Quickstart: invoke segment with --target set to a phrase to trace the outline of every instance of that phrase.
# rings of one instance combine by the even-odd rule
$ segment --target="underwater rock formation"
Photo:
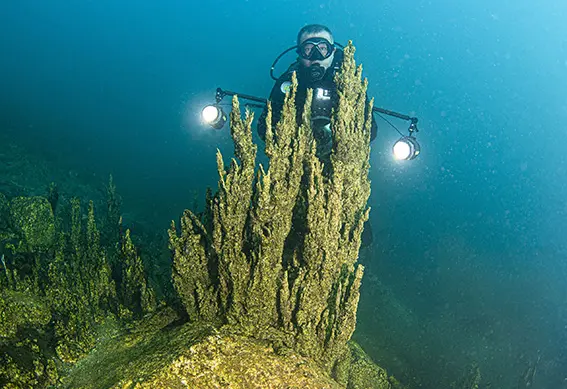
[[[284,356],[277,355],[267,342],[263,342],[233,334],[220,332],[210,325],[199,323],[190,323],[170,329],[166,328],[178,318],[174,311],[166,309],[151,317],[144,319],[127,334],[102,342],[93,353],[80,364],[64,381],[64,388],[173,388],[177,387],[198,388],[230,387],[235,388],[267,388],[285,385],[290,388],[341,388],[311,361],[296,354]]]
[[[331,158],[323,163],[316,155],[316,143],[310,128],[311,94],[307,99],[301,120],[297,121],[295,102],[297,83],[295,76],[279,122],[273,124],[270,110],[267,116],[266,149],[270,167],[256,166],[257,147],[252,141],[252,116],[248,111],[242,119],[238,99],[234,97],[230,128],[235,146],[235,156],[227,170],[221,154],[217,153],[219,185],[216,195],[208,191],[206,211],[198,215],[188,210],[182,215],[180,229],[173,223],[168,236],[173,258],[172,280],[186,317],[169,307],[156,308],[155,296],[145,277],[143,264],[127,230],[122,232],[119,209],[120,203],[112,180],[108,188],[107,216],[99,232],[92,201],[85,216],[77,198],[66,209],[53,185],[47,198],[8,200],[0,195],[0,214],[9,214],[9,223],[0,226],[0,241],[3,252],[0,279],[0,324],[19,314],[20,319],[0,333],[0,386],[12,387],[117,388],[223,387],[242,388],[360,388],[389,389],[402,387],[350,340],[354,330],[363,267],[357,263],[363,228],[369,212],[367,201],[371,191],[368,178],[371,111],[366,109],[366,80],[362,80],[362,69],[354,63],[354,47],[350,43],[345,49],[345,59],[337,79],[339,102],[332,121],[334,143]]]
[[[229,326],[218,329],[208,324],[197,322],[178,325],[179,318],[174,310],[166,308],[144,318],[124,334],[107,336],[88,357],[81,361],[62,382],[61,388],[104,389],[110,388],[123,389],[209,388],[260,389],[279,388],[298,389],[313,388],[339,389],[347,386],[334,380],[314,361],[290,350],[283,353],[276,350],[270,342],[232,333]],[[349,389],[361,389],[402,388],[394,379],[388,378],[386,372],[372,363],[356,345],[352,345]]]
[[[154,309],[156,304],[152,289],[148,285],[141,261],[131,240],[129,231],[107,242],[113,247],[118,247],[114,254],[101,244],[99,230],[96,223],[93,201],[89,204],[85,215],[77,198],[53,211],[58,199],[50,189],[50,200],[41,196],[8,198],[0,194],[0,295],[0,387],[15,388],[40,388],[57,383],[59,372],[86,355],[95,346],[100,325],[106,322],[140,317]],[[117,279],[112,278],[111,262],[121,263]],[[118,257],[111,261],[109,255]]]
[[[139,316],[144,313],[152,312],[156,306],[156,298],[152,288],[148,285],[142,261],[130,237],[130,230],[126,230],[125,235],[121,238],[120,255],[121,272],[119,293],[121,301],[125,308]]]
[[[367,81],[362,81],[362,68],[355,65],[353,45],[345,47],[345,58],[337,79],[339,101],[331,123],[334,140],[329,166],[325,166],[316,156],[316,145],[310,129],[311,93],[307,98],[301,123],[296,121],[295,99],[297,79],[293,78],[291,91],[286,98],[280,122],[272,124],[270,109],[267,116],[266,153],[270,160],[267,171],[261,164],[255,174],[256,145],[252,141],[252,116],[248,111],[242,120],[237,96],[232,100],[231,131],[235,146],[235,157],[227,170],[224,165],[222,155],[217,152],[217,163],[219,176],[218,191],[214,196],[208,193],[206,211],[199,216],[189,211],[184,212],[179,231],[173,222],[170,232],[170,243],[174,258],[173,281],[190,320],[230,325],[244,335],[270,341],[277,347],[292,349],[319,362],[329,372],[334,371],[349,354],[347,344],[355,328],[357,307],[363,267],[357,262],[364,222],[368,219],[367,201],[370,194],[370,183],[368,177],[371,110],[365,110]]]

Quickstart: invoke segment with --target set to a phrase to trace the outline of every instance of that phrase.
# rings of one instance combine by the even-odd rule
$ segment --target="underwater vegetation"
[[[101,231],[98,227],[92,202],[84,209],[76,197],[65,204],[60,203],[56,186],[52,184],[46,197],[15,197],[9,200],[0,193],[0,241],[2,245],[2,267],[0,275],[0,387],[41,387],[59,382],[60,372],[87,354],[96,345],[98,326],[105,322],[137,318],[154,309],[157,303],[152,289],[148,284],[140,258],[131,240],[129,230],[122,231],[118,198],[111,178],[108,189],[108,204]]]
[[[198,215],[188,210],[184,213],[179,227],[172,223],[169,233],[173,259],[173,283],[190,321],[214,323],[224,332],[268,343],[275,354],[283,356],[299,354],[312,360],[340,385],[364,388],[389,388],[399,384],[371,361],[355,343],[349,341],[356,326],[356,312],[363,269],[357,262],[363,228],[369,212],[367,204],[370,193],[368,174],[371,117],[366,109],[366,80],[362,81],[362,68],[354,63],[354,47],[350,44],[345,50],[345,60],[337,81],[340,99],[332,124],[334,131],[334,151],[326,167],[316,155],[316,144],[310,129],[311,96],[307,97],[301,120],[297,121],[295,102],[297,79],[293,77],[291,90],[286,98],[280,122],[272,123],[271,108],[267,112],[266,151],[270,167],[256,166],[257,147],[252,141],[252,115],[247,111],[243,120],[237,97],[232,99],[231,132],[235,146],[235,157],[226,169],[221,153],[216,153],[219,181],[217,194],[207,193],[206,210]],[[303,386],[288,381],[292,388]]]
[[[367,204],[370,193],[369,165],[371,110],[366,109],[367,81],[362,79],[362,67],[355,64],[352,43],[345,47],[345,59],[337,79],[339,103],[332,120],[334,139],[332,157],[324,163],[316,156],[316,143],[310,129],[310,95],[299,121],[296,115],[295,98],[298,80],[294,78],[279,122],[274,124],[268,112],[265,152],[269,158],[269,166],[256,165],[257,146],[252,142],[252,115],[248,110],[242,118],[237,96],[233,97],[230,128],[235,148],[234,157],[226,168],[221,152],[217,152],[218,190],[208,190],[204,212],[184,211],[178,226],[174,221],[168,232],[171,257],[171,283],[177,296],[158,303],[156,289],[167,290],[167,285],[152,286],[138,249],[133,244],[131,232],[123,226],[118,195],[111,177],[106,193],[106,207],[97,214],[92,201],[83,205],[78,198],[64,201],[53,183],[45,196],[0,196],[0,386],[8,388],[166,388],[177,387],[210,388],[218,387],[251,388],[365,388],[395,389],[404,387],[368,357],[361,346],[352,341],[364,268],[358,262],[362,233],[370,211]],[[479,388],[480,371],[474,370],[453,388]]]
[[[281,120],[273,127],[270,110],[267,116],[266,153],[270,160],[268,170],[261,166],[255,172],[257,147],[252,142],[252,115],[248,113],[241,119],[238,99],[234,97],[231,115],[231,131],[235,146],[235,157],[227,170],[219,151],[217,158],[219,189],[215,195],[208,193],[206,210],[199,216],[187,210],[182,216],[180,230],[173,224],[170,230],[170,243],[173,253],[173,282],[190,320],[212,322],[229,325],[240,334],[270,341],[279,348],[289,348],[314,359],[346,384],[348,379],[350,350],[347,344],[355,328],[357,307],[363,267],[356,263],[364,224],[368,217],[367,201],[370,194],[369,167],[370,114],[366,114],[366,81],[361,81],[362,68],[355,65],[353,57],[354,48],[350,45],[345,51],[345,60],[337,81],[340,99],[332,124],[334,131],[334,151],[327,170],[316,156],[316,145],[310,130],[311,98],[307,99],[301,123],[296,122],[295,94],[298,80],[293,79],[291,91],[285,102]],[[388,387],[387,378],[385,384],[376,382],[374,387]]]

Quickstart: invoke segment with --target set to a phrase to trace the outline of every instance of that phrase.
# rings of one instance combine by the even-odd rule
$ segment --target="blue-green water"
[[[394,1],[200,1],[4,1],[0,6],[0,129],[2,141],[22,147],[60,173],[45,173],[47,180],[73,179],[86,185],[101,185],[111,172],[123,198],[125,217],[163,230],[209,186],[216,185],[215,149],[232,152],[229,130],[212,131],[198,123],[200,107],[213,101],[216,86],[266,98],[272,86],[268,68],[279,53],[294,44],[297,31],[306,23],[323,23],[331,28],[338,43],[353,39],[377,106],[419,116],[422,154],[411,163],[394,163],[389,151],[398,134],[379,119],[379,134],[372,146],[372,215],[374,247],[362,258],[368,269],[363,286],[356,337],[375,360],[408,383],[413,381],[425,388],[449,387],[473,362],[481,366],[481,388],[523,388],[521,374],[539,360],[531,388],[567,388],[567,176],[562,142],[567,118],[567,5],[558,1]],[[283,58],[280,72],[294,59],[292,55]],[[394,122],[404,131],[406,123]]]

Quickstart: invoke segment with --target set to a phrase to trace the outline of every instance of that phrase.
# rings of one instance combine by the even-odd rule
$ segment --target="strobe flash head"
[[[419,155],[420,151],[420,146],[415,137],[411,136],[402,136],[393,146],[393,155],[396,160],[411,160],[415,158]]]
[[[205,123],[213,128],[217,129],[221,129],[227,121],[227,117],[225,113],[219,105],[211,104],[213,105],[208,105],[203,108],[201,113],[201,117],[204,123]]]

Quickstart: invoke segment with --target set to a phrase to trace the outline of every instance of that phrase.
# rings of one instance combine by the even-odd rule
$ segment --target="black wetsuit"
[[[325,73],[322,79],[314,82],[310,80],[306,68],[300,65],[299,61],[292,64],[285,73],[280,76],[273,87],[269,98],[272,108],[272,123],[275,125],[280,119],[285,97],[285,86],[290,84],[293,72],[296,71],[298,79],[298,89],[296,95],[297,117],[300,121],[306,97],[307,89],[312,88],[314,92],[313,96],[312,111],[312,121],[320,121],[323,127],[325,124],[325,120],[329,122],[331,114],[331,109],[335,107],[338,102],[338,97],[334,80],[335,73],[340,70],[343,58],[343,52],[340,50],[336,50],[332,64]],[[267,106],[263,111],[258,121],[257,130],[261,138],[265,139],[266,128],[265,121],[267,113]],[[371,136],[370,141],[375,139],[377,131],[377,126],[373,116],[372,119]]]

